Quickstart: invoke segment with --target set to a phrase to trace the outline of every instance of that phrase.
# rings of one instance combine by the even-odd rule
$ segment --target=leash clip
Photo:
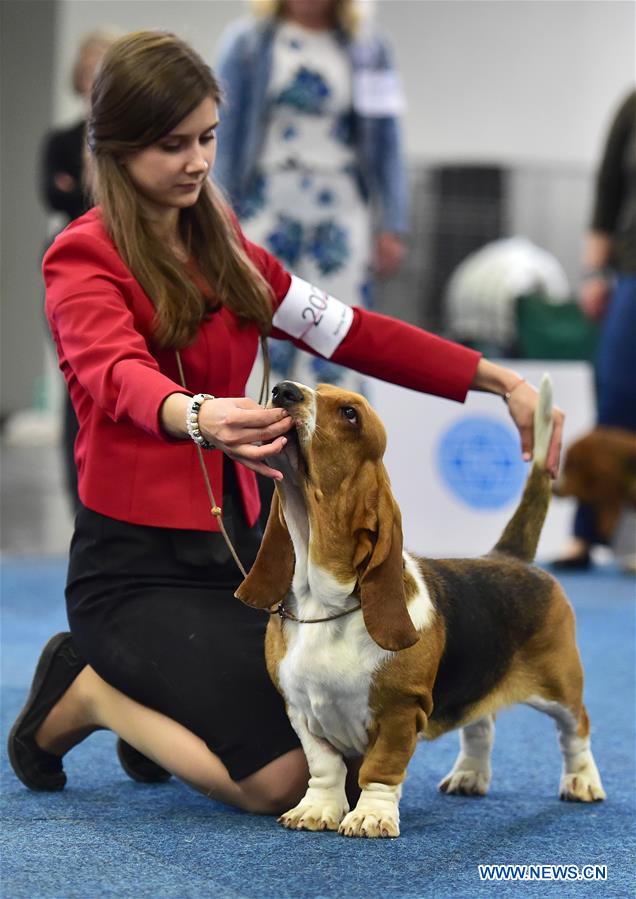
[[[284,601],[280,601],[275,610],[275,615],[276,613],[283,622],[288,616],[284,606]]]

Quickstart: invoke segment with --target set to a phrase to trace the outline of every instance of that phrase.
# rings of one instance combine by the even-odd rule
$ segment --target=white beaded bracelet
[[[186,419],[186,425],[187,433],[194,442],[204,449],[215,449],[214,444],[207,441],[200,431],[198,417],[201,406],[205,400],[216,399],[213,395],[198,393],[190,400],[187,408]]]

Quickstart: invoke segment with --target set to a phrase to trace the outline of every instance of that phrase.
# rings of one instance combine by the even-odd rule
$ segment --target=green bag
[[[598,325],[586,317],[575,300],[557,304],[549,302],[540,294],[519,296],[516,306],[518,350],[520,358],[583,361],[594,362],[599,330]]]

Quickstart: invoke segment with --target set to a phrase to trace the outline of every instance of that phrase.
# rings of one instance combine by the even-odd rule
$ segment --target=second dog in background
[[[636,435],[627,429],[598,426],[571,444],[566,451],[561,474],[552,487],[558,497],[572,497],[593,508],[598,536],[608,545],[615,544],[620,520],[623,513],[636,509]],[[626,537],[630,543],[625,567],[636,571],[636,541],[633,534]]]

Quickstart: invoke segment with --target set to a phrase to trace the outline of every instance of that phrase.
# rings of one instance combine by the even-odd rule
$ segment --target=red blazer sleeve
[[[355,307],[353,322],[346,336],[331,358],[335,362],[387,382],[445,398],[463,402],[472,383],[481,355],[480,353],[391,317]]]
[[[162,431],[159,418],[161,404],[170,393],[183,392],[182,387],[160,372],[158,363],[149,350],[143,330],[149,333],[153,312],[152,306],[112,246],[93,234],[77,233],[72,227],[58,237],[43,259],[43,270],[46,287],[46,313],[58,350],[61,369],[69,369],[98,406],[115,421],[127,420],[164,439],[169,439]]]
[[[394,318],[354,307],[354,317],[349,331],[331,358],[335,362],[375,378],[426,393],[463,402],[472,383],[481,354],[475,351]],[[249,255],[272,287],[274,294],[274,309],[281,303],[290,287],[291,277],[274,257],[261,247],[251,243],[243,237],[244,245]],[[301,349],[317,355],[312,349],[275,327],[271,332],[274,338],[290,340]]]

